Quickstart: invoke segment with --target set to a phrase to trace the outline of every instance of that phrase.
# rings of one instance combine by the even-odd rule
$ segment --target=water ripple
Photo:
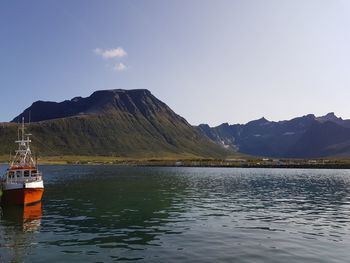
[[[348,258],[348,248],[350,241],[350,170],[226,169],[200,168],[142,168],[106,166],[45,166],[46,191],[42,206],[43,210],[39,218],[25,222],[23,212],[2,209],[0,221],[0,262],[16,261],[35,262],[108,262],[112,261],[179,262],[346,262]]]

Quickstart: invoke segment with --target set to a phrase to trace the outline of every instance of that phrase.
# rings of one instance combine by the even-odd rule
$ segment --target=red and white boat
[[[44,190],[44,185],[41,172],[39,172],[36,161],[34,162],[30,148],[30,144],[31,140],[29,138],[30,134],[25,134],[24,129],[24,120],[22,120],[21,134],[21,138],[16,141],[18,144],[18,148],[15,155],[1,181],[1,187],[2,193],[1,200],[1,204],[8,205],[27,205],[36,203],[41,201]]]

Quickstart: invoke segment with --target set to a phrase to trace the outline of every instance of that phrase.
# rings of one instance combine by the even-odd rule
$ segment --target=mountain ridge
[[[245,124],[235,124],[231,125],[224,123],[215,127],[211,127],[205,124],[202,124],[196,127],[203,134],[213,141],[226,147],[240,151],[241,153],[259,156],[297,158],[314,158],[330,156],[350,156],[350,150],[344,146],[350,138],[350,120],[344,120],[338,117],[332,112],[323,116],[317,117],[313,114],[309,114],[288,120],[278,121],[267,121],[264,117],[257,120],[250,121]],[[319,137],[319,141],[314,140]],[[323,143],[327,140],[327,144]]]
[[[40,100],[35,102],[23,112],[14,118],[11,122],[19,122],[23,116],[30,116],[32,122],[76,116],[82,115],[101,114],[114,112],[119,110],[120,111],[134,113],[139,112],[147,114],[147,109],[145,106],[145,100],[148,100],[148,107],[151,106],[150,110],[156,110],[161,108],[165,109],[172,114],[172,112],[168,106],[153,96],[149,90],[145,89],[126,90],[120,89],[114,89],[112,90],[101,90],[93,92],[90,96],[84,98],[82,97],[75,97],[70,100],[66,100],[61,102],[43,101]]]

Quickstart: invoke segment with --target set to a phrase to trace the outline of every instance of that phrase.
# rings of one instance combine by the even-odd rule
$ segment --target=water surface
[[[43,166],[46,187],[42,204],[25,210],[16,208],[2,208],[0,220],[0,262],[101,262],[124,261],[153,262],[330,262],[348,262],[350,253],[350,170],[258,169],[200,168],[152,168],[105,166]]]

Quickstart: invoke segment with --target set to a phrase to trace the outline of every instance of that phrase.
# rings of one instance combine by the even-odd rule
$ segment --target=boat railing
[[[42,180],[42,173],[40,172],[36,172],[38,173],[32,173],[31,176],[27,177],[12,177],[12,178],[8,176],[5,177],[4,180],[7,183],[18,183],[33,182]]]

